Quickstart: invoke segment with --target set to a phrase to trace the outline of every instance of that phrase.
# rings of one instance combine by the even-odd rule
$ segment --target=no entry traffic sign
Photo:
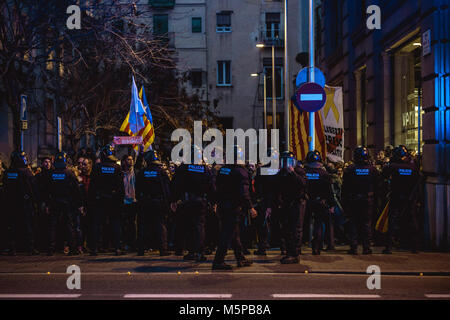
[[[296,98],[298,105],[303,111],[310,112],[315,112],[321,109],[325,105],[326,99],[326,93],[323,87],[318,84],[309,82],[304,84],[298,89],[296,94]]]

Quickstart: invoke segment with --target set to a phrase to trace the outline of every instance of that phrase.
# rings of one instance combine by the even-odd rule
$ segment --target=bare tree
[[[167,143],[171,131],[178,127],[191,127],[194,119],[207,119],[204,125],[214,121],[214,113],[196,97],[189,97],[182,88],[180,80],[175,77],[176,67],[171,57],[173,53],[165,36],[154,37],[151,29],[141,17],[145,15],[142,10],[138,11],[134,1],[125,2],[116,0],[104,1],[89,1],[87,6],[81,6],[82,12],[81,29],[68,29],[66,25],[67,18],[66,9],[74,1],[58,0],[49,1],[35,0],[8,0],[0,5],[1,16],[0,39],[0,74],[2,83],[0,87],[13,114],[15,127],[17,146],[19,118],[17,103],[19,94],[27,91],[40,92],[54,99],[58,107],[57,114],[63,118],[65,138],[69,141],[72,149],[76,150],[82,136],[87,133],[95,136],[104,135],[104,139],[117,132],[129,109],[131,86],[131,75],[135,76],[137,83],[145,85],[156,131],[162,143]],[[53,119],[48,119],[41,99],[34,99],[36,110],[43,119],[54,125]]]

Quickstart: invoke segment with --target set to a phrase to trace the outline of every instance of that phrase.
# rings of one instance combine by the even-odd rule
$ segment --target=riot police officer
[[[9,233],[8,237],[9,243],[9,255],[16,255],[16,244],[24,230],[26,251],[31,255],[35,255],[40,253],[35,249],[35,243],[33,225],[33,202],[36,198],[37,193],[34,176],[28,166],[27,156],[25,152],[14,151],[11,155],[11,167],[5,171],[3,178],[4,197],[8,228]]]
[[[144,154],[146,166],[140,170],[136,178],[136,195],[138,202],[138,216],[137,220],[138,234],[138,256],[144,256],[144,240],[148,231],[147,226],[154,226],[159,244],[160,257],[169,255],[167,248],[167,221],[169,209],[170,189],[170,182],[167,172],[163,168],[156,151],[150,150]]]
[[[251,218],[255,218],[257,213],[253,206],[250,195],[250,180],[247,171],[244,166],[242,149],[238,145],[234,146],[235,164],[226,164],[219,170],[216,181],[217,191],[218,211],[221,221],[221,230],[219,243],[212,266],[212,270],[231,270],[232,266],[225,263],[224,260],[231,241],[238,267],[250,266],[253,262],[246,259],[242,252],[243,250],[240,238],[240,228],[241,220],[246,213],[250,212]]]
[[[276,168],[270,168],[271,164],[270,162],[263,166],[258,168],[255,179],[255,187],[257,202],[257,210],[261,213],[255,218],[254,223],[258,240],[257,244],[258,248],[254,253],[256,255],[266,256],[266,250],[269,246],[268,240],[269,232],[269,218],[267,214],[269,208],[271,208],[271,200],[273,199],[274,191],[274,185],[275,177],[279,170],[278,161],[279,163],[279,156],[278,152],[270,147],[267,152],[271,155],[271,162],[275,161],[277,163]]]
[[[309,151],[306,157],[305,171],[306,173],[308,196],[309,198],[307,202],[307,212],[314,219],[313,228],[313,236],[312,251],[313,255],[319,255],[322,245],[322,225],[332,210],[333,192],[331,182],[331,177],[321,162],[321,154],[316,150],[314,151]]]
[[[300,166],[296,166],[296,160],[293,152],[285,151],[281,157],[281,168],[275,177],[274,188],[274,198],[273,202],[274,208],[279,208],[273,213],[280,216],[283,236],[286,242],[286,255],[279,261],[283,264],[299,263],[298,257],[301,252],[301,245],[303,234],[303,222],[305,214],[306,204],[306,181],[305,172]]]
[[[62,217],[66,237],[70,250],[69,254],[74,255],[78,254],[75,243],[75,229],[78,214],[83,212],[81,193],[78,185],[78,181],[72,171],[67,168],[67,154],[64,152],[59,152],[55,158],[54,169],[49,173],[46,189],[47,190],[46,211],[49,215],[49,243],[47,256],[53,255],[56,247],[56,232],[58,220]]]
[[[418,221],[418,210],[421,185],[421,179],[419,171],[414,163],[410,160],[407,148],[402,145],[394,149],[390,164],[384,167],[382,173],[383,177],[390,181],[390,193],[389,216],[386,247],[383,251],[384,254],[392,254],[393,238],[399,238],[399,233],[401,225],[407,226],[408,236],[410,248],[413,253],[416,253],[418,249],[418,234],[419,230]]]
[[[194,145],[191,148],[191,157],[186,159],[184,163],[177,168],[172,181],[173,194],[171,208],[175,210],[175,203],[180,202],[176,214],[175,244],[176,254],[182,254],[185,240],[187,240],[187,244],[188,254],[184,256],[184,260],[206,261],[204,254],[205,224],[205,220],[207,212],[207,201],[213,199],[215,188],[213,176],[207,166],[203,163],[202,152],[198,146]]]
[[[120,214],[124,196],[124,185],[121,167],[117,164],[118,160],[114,154],[114,146],[109,144],[102,148],[100,155],[101,162],[96,164],[92,169],[90,186],[89,191],[89,197],[94,205],[93,212],[94,220],[92,242],[91,255],[97,255],[97,248],[101,227],[104,222],[107,215],[113,230],[113,239],[116,255],[121,255],[120,246],[121,248],[121,237]]]
[[[343,189],[342,194],[344,201],[345,210],[349,218],[350,228],[350,247],[349,254],[357,255],[358,235],[362,242],[363,250],[363,254],[371,254],[370,244],[371,224],[373,215],[377,201],[377,194],[379,175],[376,167],[370,164],[370,156],[367,147],[359,147],[354,150],[353,161],[355,163],[346,168],[343,178]]]

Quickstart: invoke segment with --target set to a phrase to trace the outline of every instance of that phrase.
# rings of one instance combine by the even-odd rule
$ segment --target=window
[[[217,85],[220,86],[230,86],[231,84],[231,61],[218,61],[217,64]]]
[[[153,34],[156,35],[163,35],[168,33],[168,15],[166,14],[157,14],[153,15]]]
[[[201,17],[193,17],[192,20],[192,33],[201,33],[202,31],[202,21]]]
[[[231,12],[220,12],[222,13],[217,13],[217,21],[216,32],[231,32]]]
[[[197,88],[202,86],[203,81],[202,80],[202,75],[203,77],[202,71],[191,71],[190,74],[191,85],[193,88]]]
[[[275,66],[275,87],[276,99],[283,99],[283,67],[279,66]],[[268,100],[271,100],[273,98],[272,91],[272,67],[270,66],[264,66],[264,70],[266,74],[266,95]]]
[[[280,36],[280,13],[266,13],[266,38],[269,39],[278,39]]]

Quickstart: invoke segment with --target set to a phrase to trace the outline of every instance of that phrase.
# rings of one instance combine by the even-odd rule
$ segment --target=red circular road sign
[[[309,82],[304,84],[297,90],[296,94],[296,98],[298,105],[303,111],[310,112],[315,112],[321,109],[325,105],[326,99],[326,93],[323,87],[318,84]]]

